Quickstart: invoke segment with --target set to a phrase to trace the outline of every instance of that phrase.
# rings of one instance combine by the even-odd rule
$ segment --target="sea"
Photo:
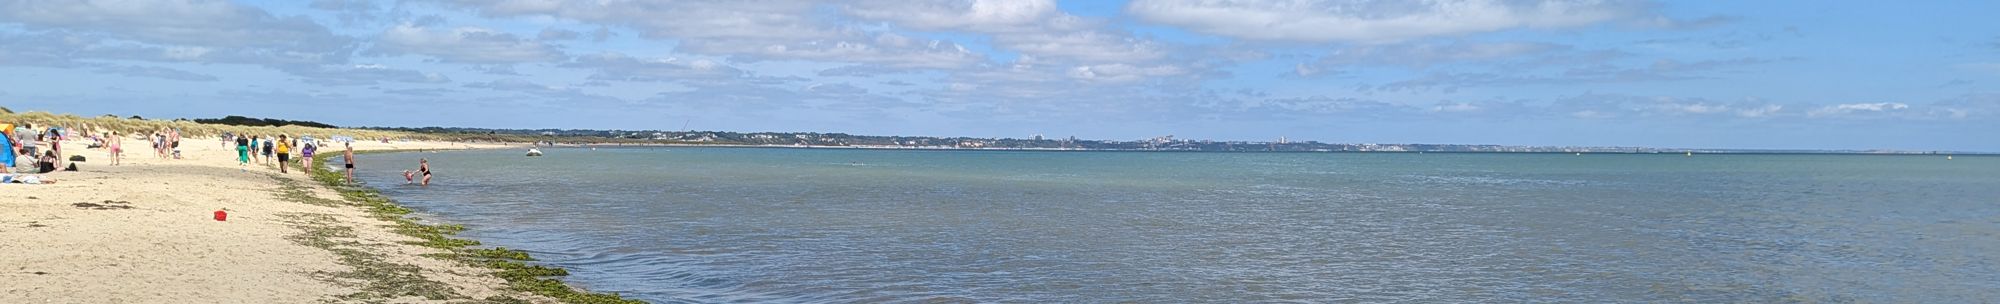
[[[358,177],[433,221],[466,225],[464,236],[490,245],[528,251],[542,264],[570,269],[567,283],[655,303],[1130,303],[1849,302],[2000,303],[2000,157],[1924,155],[1350,153],[1067,152],[655,147],[651,148],[553,148],[543,157],[523,157],[525,149],[361,154]],[[430,187],[404,185],[402,170],[413,170],[421,157],[437,172]]]

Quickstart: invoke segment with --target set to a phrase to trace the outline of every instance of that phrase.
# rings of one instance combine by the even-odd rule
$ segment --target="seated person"
[[[37,168],[39,173],[48,173],[57,171],[56,164],[57,160],[58,160],[53,151],[47,151],[39,158]]]

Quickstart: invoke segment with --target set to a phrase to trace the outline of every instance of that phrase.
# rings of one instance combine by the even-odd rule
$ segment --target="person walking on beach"
[[[347,184],[353,184],[353,176],[355,165],[353,158],[354,154],[350,143],[344,143],[345,150],[343,154],[343,158],[345,165],[345,176]]]
[[[275,148],[281,139],[270,137],[262,137],[265,141],[263,147],[262,153],[262,157],[265,162],[271,162],[276,160],[273,153]]]
[[[116,132],[106,132],[104,137],[111,161],[111,166],[116,166],[121,163],[122,143],[122,139],[117,136]]]
[[[275,148],[278,164],[281,174],[288,173],[286,169],[290,159],[289,156],[291,145],[286,135],[278,135],[277,143]]]
[[[251,144],[250,138],[238,135],[235,140],[236,146],[236,150],[238,154],[239,164],[239,171],[248,171],[243,167],[246,167],[250,160],[249,152]]]
[[[248,147],[248,152],[249,156],[259,164],[263,163],[259,153],[262,142],[260,142],[261,137],[257,136],[249,136],[250,140],[250,144]]]
[[[303,141],[303,145],[300,150],[301,160],[300,166],[303,173],[310,176],[314,165],[314,155],[317,149],[317,144],[311,140]]]

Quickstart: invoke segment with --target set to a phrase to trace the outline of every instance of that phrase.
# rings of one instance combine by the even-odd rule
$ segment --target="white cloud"
[[[1471,112],[1483,109],[1480,106],[1469,103],[1464,103],[1441,103],[1435,106],[1430,109],[1431,112]]]
[[[1568,50],[1569,46],[1545,43],[1523,42],[1460,42],[1443,43],[1418,43],[1352,46],[1336,50],[1320,58],[1314,65],[1321,66],[1369,65],[1391,65],[1424,68],[1437,65],[1461,62],[1501,60]]]
[[[1764,105],[1766,106],[1751,108],[1739,109],[1735,112],[1738,116],[1748,118],[1757,118],[1768,117],[1777,113],[1785,107],[1778,105]]]
[[[1142,67],[1125,64],[1108,64],[1104,65],[1092,65],[1075,67],[1069,70],[1066,76],[1076,79],[1094,82],[1111,83],[1129,83],[1151,78],[1184,75],[1189,72],[1185,69],[1170,65]]]
[[[494,17],[545,16],[602,24],[630,27],[649,37],[658,38],[715,39],[812,39],[839,35],[838,29],[821,25],[810,19],[816,6],[812,1],[788,0],[764,1],[660,1],[638,0],[564,1],[542,0],[434,0],[449,4],[473,9],[484,15]]]
[[[1074,32],[1000,35],[995,37],[994,42],[1004,48],[1043,58],[1057,58],[1078,60],[1086,62],[1142,62],[1163,59],[1168,53],[1156,43],[1132,37],[1095,31],[1076,31]]]
[[[1578,118],[1595,119],[1612,118],[1618,117],[1615,113],[1611,113],[1594,110],[1583,110],[1574,112],[1569,115]]]
[[[333,35],[325,28],[302,16],[284,17],[274,16],[260,9],[226,1],[121,1],[111,0],[43,1],[14,0],[0,2],[0,21],[19,23],[35,28],[59,28],[103,32],[127,39],[165,44],[235,47],[264,47],[294,49],[308,49],[320,47],[336,47],[348,43],[347,39]]]
[[[68,58],[94,58],[165,61],[214,62],[266,64],[336,63],[344,61],[354,45],[353,39],[335,34],[305,16],[279,17],[260,9],[227,1],[123,1],[101,0],[64,1],[0,0],[0,24],[18,24],[27,30],[61,32],[69,45],[79,45],[52,56]]]
[[[549,45],[518,37],[512,34],[478,27],[462,27],[451,29],[432,29],[409,24],[400,24],[384,32],[372,52],[387,54],[416,54],[433,56],[443,61],[477,63],[513,63],[551,60],[561,57],[561,53]]]
[[[945,69],[965,67],[984,61],[985,57],[958,44],[942,40],[912,38],[890,33],[882,33],[865,40],[844,40],[824,39],[764,42],[720,40],[684,40],[677,50],[693,53],[726,55],[738,60],[782,60],[787,59],[878,64],[901,68],[928,68]]]
[[[901,26],[926,30],[968,29],[984,31],[991,31],[1037,27],[1046,25],[1051,18],[1059,18],[1064,15],[1053,0],[963,0],[941,1],[874,0],[851,3],[845,7],[847,12],[856,16],[869,19],[889,21]]]
[[[1713,105],[1700,102],[1688,104],[1671,104],[1668,108],[1674,111],[1693,114],[1702,114],[1723,113],[1731,110],[1729,106],[1725,105]]]
[[[583,35],[582,33],[575,31],[557,28],[544,28],[537,36],[537,40],[549,41],[572,40],[577,39]]]
[[[747,72],[718,62],[703,59],[685,60],[676,58],[650,59],[637,58],[617,53],[601,53],[579,56],[572,61],[562,65],[563,67],[593,69],[598,71],[588,78],[595,80],[645,81],[659,81],[701,79],[723,79],[749,76]]]
[[[95,70],[95,72],[121,75],[133,77],[145,77],[187,81],[212,82],[220,79],[216,76],[163,67],[139,66],[103,66]]]
[[[304,82],[323,85],[346,86],[372,85],[384,82],[427,83],[446,83],[451,81],[449,77],[440,74],[423,72],[405,69],[398,69],[378,64],[358,64],[354,65],[302,65],[280,66],[280,70],[303,77]]]
[[[1524,28],[1550,28],[1573,27],[1611,20],[1635,14],[1640,7],[1627,2],[1580,0],[1511,1],[1481,0],[1406,1],[1396,0],[1305,0],[1283,1],[1165,0],[1134,0],[1125,7],[1126,12],[1144,21],[1186,28],[1194,31],[1244,39],[1269,41],[1386,43],[1427,37],[1456,35]]]
[[[847,13],[860,18],[882,21],[910,29],[936,31],[961,31],[991,35],[996,47],[1046,59],[1072,60],[1080,63],[1141,62],[1163,59],[1168,55],[1165,45],[1105,27],[1103,23],[1064,13],[1050,0],[966,0],[898,1],[861,1],[845,6]]]
[[[1866,103],[1844,104],[1826,106],[1808,112],[1808,116],[1813,117],[1839,116],[1844,115],[1862,113],[1874,113],[1891,112],[1904,110],[1909,108],[1909,105],[1901,103],[1882,102],[1884,103]]]

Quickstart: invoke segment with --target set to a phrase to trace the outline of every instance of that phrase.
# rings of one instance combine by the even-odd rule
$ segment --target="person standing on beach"
[[[238,153],[240,171],[248,171],[243,167],[246,167],[250,159],[249,152],[251,144],[251,140],[247,137],[238,135],[235,140],[236,146],[236,150]]]
[[[279,168],[281,174],[288,173],[286,168],[289,161],[289,155],[291,144],[286,135],[278,135],[276,147],[275,149]]]
[[[18,154],[27,158],[29,167],[33,167],[40,154],[37,145],[37,140],[39,133],[35,132],[33,125],[28,125],[25,130],[17,129],[15,135],[18,139],[17,141],[22,153]]]
[[[353,158],[354,154],[350,143],[344,143],[345,150],[343,155],[343,159],[345,164],[345,175],[347,184],[352,184],[353,176],[355,165]]]
[[[181,135],[178,129],[171,129],[168,135],[168,146],[167,150],[172,158],[179,159],[180,155],[178,148],[180,141],[182,140]]]
[[[104,139],[109,152],[109,156],[111,159],[111,165],[114,166],[121,164],[122,143],[122,139],[118,137],[115,132],[108,132],[104,134]]]

